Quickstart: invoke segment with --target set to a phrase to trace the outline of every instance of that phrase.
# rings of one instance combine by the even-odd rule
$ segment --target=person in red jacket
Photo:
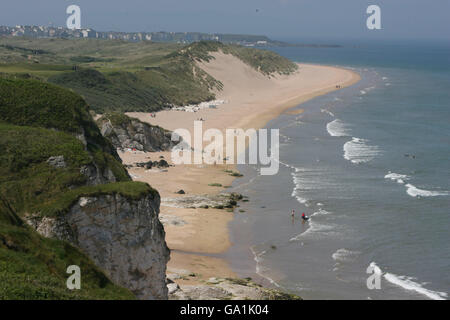
[[[305,214],[303,211],[301,218],[302,216],[302,220],[305,221],[309,220],[309,217],[305,215]]]

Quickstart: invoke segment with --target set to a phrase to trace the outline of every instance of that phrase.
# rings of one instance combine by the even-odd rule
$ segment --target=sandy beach
[[[302,110],[289,111],[287,110],[317,96],[354,84],[360,79],[359,75],[349,70],[326,66],[299,64],[299,71],[289,76],[266,77],[233,56],[215,52],[214,59],[207,63],[199,63],[200,67],[215,78],[223,83],[224,87],[222,91],[216,93],[217,98],[227,102],[216,109],[202,109],[197,112],[169,111],[158,112],[155,118],[151,118],[148,113],[128,113],[128,115],[145,122],[171,130],[182,128],[187,129],[192,133],[194,121],[200,118],[204,119],[203,130],[214,128],[224,131],[228,128],[256,129],[264,127],[269,121],[284,112],[292,114],[300,114]],[[225,210],[181,208],[164,205],[164,198],[172,198],[193,195],[214,194],[226,190],[225,186],[230,186],[234,178],[224,170],[235,170],[234,165],[182,165],[172,166],[165,170],[149,170],[134,167],[128,170],[134,180],[147,182],[159,191],[162,199],[161,216],[165,227],[167,244],[172,251],[167,273],[178,273],[182,270],[194,272],[197,276],[179,280],[192,284],[199,280],[215,277],[228,277],[235,276],[225,260],[220,258],[220,254],[226,252],[231,245],[228,232],[228,224],[233,218],[233,213]],[[170,152],[152,153],[119,152],[125,165],[152,160],[157,160],[163,157],[171,164]],[[175,193],[182,189],[186,195]],[[209,186],[213,183],[223,187]]]

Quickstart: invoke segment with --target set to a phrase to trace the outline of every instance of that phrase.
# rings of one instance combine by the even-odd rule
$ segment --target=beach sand
[[[315,97],[353,84],[360,80],[359,75],[353,71],[334,67],[304,64],[299,64],[299,72],[289,76],[267,77],[252,68],[233,56],[220,53],[213,53],[214,59],[207,63],[199,63],[200,67],[215,78],[223,83],[224,87],[222,91],[216,93],[217,99],[225,100],[226,104],[221,105],[214,109],[202,109],[195,113],[179,111],[162,111],[157,113],[155,118],[151,118],[148,113],[127,113],[130,117],[171,130],[182,128],[187,129],[193,134],[194,121],[200,118],[204,119],[203,131],[214,127],[224,132],[228,128],[256,129],[264,127],[269,121],[284,112],[292,114],[300,114],[302,110],[290,111],[286,110]],[[187,270],[196,273],[196,277],[185,280],[191,284],[210,277],[230,277],[235,276],[225,260],[220,259],[220,254],[225,252],[231,245],[229,237],[228,225],[234,214],[225,210],[211,209],[174,208],[161,205],[161,216],[172,216],[183,221],[183,225],[165,224],[166,240],[169,247],[172,251],[167,273],[183,270]],[[161,198],[184,196],[175,193],[181,189],[188,195],[213,194],[227,189],[220,187],[213,187],[208,184],[215,183],[230,186],[234,178],[224,170],[235,170],[234,165],[177,165],[164,170],[146,170],[141,167],[128,169],[134,180],[147,182],[160,192]],[[146,153],[119,152],[125,164],[129,164],[151,160],[159,160],[161,155],[170,163],[170,152]]]

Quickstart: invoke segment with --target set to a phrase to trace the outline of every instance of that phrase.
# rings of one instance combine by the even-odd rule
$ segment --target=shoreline
[[[171,130],[184,127],[193,133],[193,121],[199,118],[207,119],[203,123],[204,129],[217,128],[222,131],[227,128],[258,129],[263,128],[271,120],[276,118],[285,112],[299,114],[302,110],[288,110],[318,96],[353,85],[361,79],[356,72],[343,68],[306,64],[299,64],[299,71],[290,76],[280,76],[270,79],[235,58],[216,52],[215,59],[208,63],[199,63],[203,69],[224,84],[224,91],[216,93],[218,99],[225,99],[228,103],[220,106],[216,109],[203,109],[195,113],[176,111],[158,111],[156,118],[150,118],[147,113],[126,113],[132,117]],[[162,200],[161,207],[161,215],[166,233],[166,241],[172,252],[167,268],[167,274],[186,274],[195,273],[195,277],[183,277],[175,281],[180,285],[201,283],[212,277],[237,277],[226,260],[221,255],[231,247],[229,225],[235,213],[220,209],[176,208],[167,205],[164,199],[182,197],[176,191],[183,190],[186,196],[193,195],[211,195],[226,191],[226,187],[231,185],[235,178],[229,175],[225,170],[236,171],[236,165],[177,165],[161,171],[132,168],[128,170],[134,180],[147,182],[160,192]],[[143,153],[119,153],[125,165],[145,160],[156,160],[162,157],[171,164],[170,152]],[[237,113],[240,119],[235,122]],[[211,184],[223,185],[221,188]]]

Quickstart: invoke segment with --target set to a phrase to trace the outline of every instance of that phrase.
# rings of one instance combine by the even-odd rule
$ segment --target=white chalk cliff
[[[160,201],[159,195],[155,192],[147,194],[138,200],[129,199],[119,194],[80,198],[75,205],[70,208],[69,212],[61,215],[56,218],[42,218],[36,215],[28,217],[27,222],[44,236],[65,240],[78,247],[90,257],[96,265],[103,269],[113,282],[129,289],[140,299],[168,299],[168,294],[166,284],[166,265],[169,259],[169,250],[165,241],[165,233],[163,227],[158,218]]]

